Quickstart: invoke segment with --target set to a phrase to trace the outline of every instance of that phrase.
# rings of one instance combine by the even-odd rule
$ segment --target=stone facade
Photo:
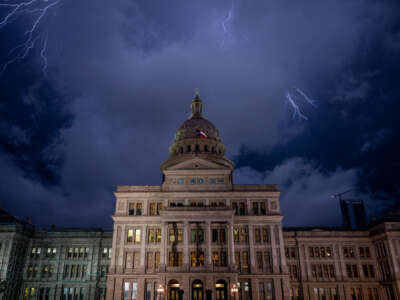
[[[319,300],[389,300],[400,299],[400,214],[391,214],[362,231],[322,228],[283,228],[279,202],[280,193],[275,185],[233,185],[234,164],[224,156],[225,150],[216,127],[202,116],[202,101],[196,96],[191,105],[192,115],[178,130],[170,150],[170,156],[161,166],[163,178],[161,186],[119,186],[115,193],[116,201],[113,232],[105,232],[100,229],[65,229],[54,228],[39,230],[0,209],[0,280],[6,283],[5,291],[0,293],[0,300],[174,300],[181,296],[183,300],[225,299],[242,300],[302,299]]]
[[[104,300],[106,295],[106,279],[112,251],[112,232],[105,232],[100,229],[77,228],[73,229],[63,229],[53,228],[46,230],[34,230],[33,226],[1,211],[0,215],[0,280],[6,282],[6,289],[0,296],[1,300],[33,299],[38,300],[68,299],[75,300],[85,300],[89,299]]]

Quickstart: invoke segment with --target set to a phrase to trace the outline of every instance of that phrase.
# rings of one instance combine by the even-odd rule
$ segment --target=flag
[[[208,138],[207,134],[203,131],[199,130],[197,130],[197,136],[203,139],[207,139]]]

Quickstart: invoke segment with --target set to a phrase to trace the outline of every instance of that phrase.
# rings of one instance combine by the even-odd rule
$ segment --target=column
[[[117,231],[117,244],[120,243],[117,247],[115,252],[116,258],[116,273],[120,274],[123,273],[124,267],[124,259],[125,253],[124,253],[126,238],[126,227],[125,225],[121,225]]]
[[[283,273],[287,273],[288,271],[286,262],[286,258],[284,250],[284,242],[282,230],[281,226],[279,226],[278,229],[280,245],[280,253],[281,261],[282,271]]]
[[[253,225],[249,225],[248,227],[249,237],[249,246],[250,264],[250,268],[251,272],[257,271],[256,270],[256,263],[254,247],[254,242],[253,229],[254,231]]]
[[[306,262],[307,262],[306,258],[307,254],[308,253],[304,252],[304,246],[299,244],[296,236],[296,245],[298,245],[298,247],[296,247],[298,252],[298,260],[300,264],[300,275],[301,280],[307,280],[306,271],[307,271],[306,266]]]
[[[211,222],[212,221],[208,220],[206,222],[206,264],[207,268],[211,268],[212,264],[212,260],[211,241]]]
[[[275,274],[279,272],[278,264],[278,260],[276,248],[276,242],[274,226],[269,226],[269,228],[271,239],[271,247],[273,263],[273,273]]]
[[[228,263],[231,269],[235,269],[235,251],[234,246],[233,227],[233,222],[231,221],[229,221],[227,225],[228,244]]]
[[[183,244],[184,242],[183,249],[183,266],[184,270],[188,271],[189,269],[189,246],[189,225],[188,221],[184,221],[183,236]]]
[[[167,224],[166,222],[162,222],[161,233],[162,237],[161,241],[160,258],[160,271],[165,271],[166,263],[167,247],[168,234],[167,229],[168,229]]]
[[[146,245],[147,239],[146,241],[147,233],[147,225],[143,225],[141,228],[142,232],[141,237],[140,263],[140,268],[141,272],[145,272],[146,262]]]

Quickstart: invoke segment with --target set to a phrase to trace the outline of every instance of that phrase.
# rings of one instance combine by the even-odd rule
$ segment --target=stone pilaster
[[[168,226],[166,222],[162,222],[161,233],[162,237],[161,241],[160,258],[160,271],[164,271],[166,267],[167,246],[168,234]]]
[[[189,264],[190,266],[189,259],[189,236],[190,232],[189,229],[189,225],[188,221],[184,221],[183,236],[183,269],[187,271],[189,270]]]
[[[209,269],[213,268],[212,267],[212,257],[211,240],[212,240],[211,233],[211,221],[207,220],[206,223],[206,267]]]
[[[253,225],[249,225],[248,227],[249,237],[249,245],[250,263],[250,271],[253,272],[256,270],[256,263],[254,245],[254,229]]]
[[[146,247],[147,229],[147,225],[143,225],[141,228],[142,233],[141,234],[140,254],[140,272],[145,272],[146,264]]]
[[[279,273],[278,259],[276,246],[276,242],[275,231],[273,226],[269,226],[269,230],[271,238],[271,249],[272,253],[273,269],[273,273],[275,274]]]
[[[228,263],[231,269],[235,269],[236,268],[235,263],[235,249],[234,245],[233,226],[233,222],[231,221],[229,221],[227,226],[228,240],[228,246],[229,244],[228,253]]]

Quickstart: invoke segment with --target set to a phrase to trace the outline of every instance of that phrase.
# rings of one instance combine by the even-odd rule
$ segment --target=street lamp
[[[159,297],[157,298],[160,300],[162,299],[162,296],[164,292],[164,288],[162,284],[159,284],[157,288],[157,292]]]
[[[238,288],[236,284],[233,284],[232,289],[231,287],[231,292],[233,295],[234,300],[236,300],[236,293],[238,293]]]

